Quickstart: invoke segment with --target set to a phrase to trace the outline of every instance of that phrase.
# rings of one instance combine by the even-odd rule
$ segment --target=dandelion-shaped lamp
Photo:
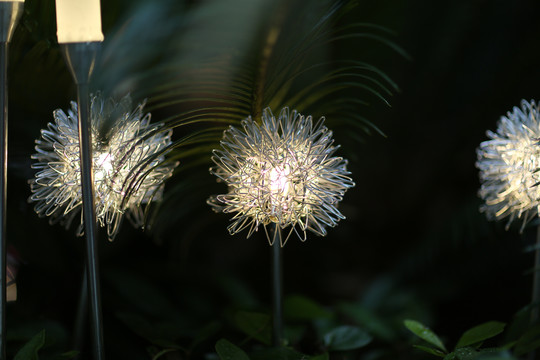
[[[321,236],[327,235],[326,226],[334,227],[344,217],[337,208],[337,204],[341,201],[346,190],[354,185],[346,169],[347,161],[340,157],[332,157],[338,146],[333,146],[332,133],[323,123],[324,117],[314,124],[312,117],[299,114],[296,110],[282,109],[277,119],[267,107],[263,112],[260,125],[249,117],[241,122],[243,131],[231,126],[224,134],[221,142],[222,150],[214,150],[213,162],[217,165],[209,170],[228,185],[228,193],[215,196],[208,200],[217,212],[234,213],[231,224],[228,228],[230,234],[234,234],[248,228],[248,238],[262,225],[269,242],[273,246],[274,312],[274,345],[281,345],[281,271],[279,251],[294,231],[304,242],[307,230]],[[284,238],[281,234],[281,230],[290,228]],[[273,228],[269,233],[267,228],[270,224]]]
[[[165,153],[170,147],[172,130],[161,130],[159,125],[150,124],[151,115],[143,112],[144,103],[132,109],[130,96],[123,97],[118,103],[112,99],[105,100],[98,94],[91,99],[90,116],[92,125],[94,185],[97,221],[101,227],[106,227],[108,236],[111,241],[117,235],[124,215],[137,227],[144,226],[144,209],[153,201],[161,200],[165,180],[171,176],[177,163],[165,162]],[[36,141],[36,153],[32,157],[36,162],[32,167],[38,171],[30,183],[32,194],[29,201],[36,201],[35,210],[42,217],[48,216],[51,223],[61,222],[69,227],[75,218],[80,217],[76,235],[82,236],[84,230],[82,214],[82,193],[80,177],[80,161],[77,119],[77,103],[73,102],[67,113],[60,109],[54,111],[54,123],[49,123],[47,129],[41,131],[41,139]],[[104,135],[100,133],[110,125],[114,125]]]
[[[528,102],[523,100],[520,108],[516,107],[510,112],[500,118],[496,132],[488,131],[487,135],[491,140],[482,142],[477,150],[477,166],[481,183],[479,195],[485,202],[480,209],[491,220],[507,219],[507,229],[514,220],[521,219],[522,223],[520,229],[521,233],[529,221],[540,213],[540,140],[540,112],[537,104],[533,101]],[[540,267],[540,250],[537,245],[535,261],[535,269],[533,283],[533,305],[540,300],[540,279],[537,272]],[[533,314],[533,320],[537,321],[538,313],[537,307]],[[540,228],[538,234],[537,244],[540,245]]]

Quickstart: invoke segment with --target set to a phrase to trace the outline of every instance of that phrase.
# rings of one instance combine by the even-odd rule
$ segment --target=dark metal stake
[[[532,299],[531,300],[531,326],[534,326],[538,321],[539,316],[540,288],[540,226],[537,226],[537,233],[535,252],[535,257],[533,269]],[[536,351],[532,350],[527,359],[532,360],[536,360]]]
[[[96,55],[100,42],[89,42],[87,43],[72,43],[62,44],[62,50],[69,68],[77,85],[78,101],[78,121],[80,150],[84,229],[86,238],[86,267],[90,298],[90,319],[92,326],[94,358],[99,360],[104,359],[103,332],[99,276],[97,230],[94,195],[92,160],[92,140],[90,114],[89,79],[94,67]]]
[[[74,324],[74,330],[72,348],[80,352],[76,359],[80,359],[82,357],[80,355],[86,343],[85,338],[87,333],[86,328],[88,321],[88,287],[87,272],[86,267],[83,272],[80,291],[78,303],[76,316]]]
[[[531,325],[533,325],[538,321],[540,296],[540,225],[537,229],[537,237],[536,242],[535,257],[533,271],[533,277],[532,296],[531,303],[532,307],[531,314]]]
[[[3,109],[0,127],[0,162],[2,166],[2,173],[0,176],[0,215],[1,220],[0,243],[1,258],[0,259],[0,276],[1,280],[0,289],[1,297],[0,295],[1,307],[0,311],[1,323],[1,332],[0,355],[2,359],[6,359],[6,306],[7,284],[7,276],[6,271],[7,263],[6,218],[7,184],[7,133],[8,129],[7,92],[7,50],[8,46],[7,42],[0,42],[0,81],[2,84],[2,93],[0,96],[0,107]]]
[[[8,44],[12,37],[14,30],[23,11],[23,2],[0,2],[0,81],[1,85],[0,104],[0,162],[1,166],[0,183],[0,256],[0,359],[6,359],[6,306],[7,284],[7,272],[6,274],[7,260],[6,220],[7,212],[7,170],[8,138],[8,97],[7,76]]]
[[[281,230],[278,224],[274,224],[274,230],[273,237],[274,241],[272,247],[271,268],[272,266],[272,303],[272,343],[274,347],[279,347],[283,346],[283,295],[282,272],[282,258],[281,235]]]

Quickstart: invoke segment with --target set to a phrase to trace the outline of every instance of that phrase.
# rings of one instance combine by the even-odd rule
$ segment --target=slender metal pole
[[[90,117],[89,91],[88,84],[78,84],[78,101],[79,133],[82,187],[83,205],[83,215],[86,240],[87,270],[90,298],[91,312],[91,320],[93,335],[94,350],[96,359],[103,359],[103,345],[102,324],[98,262],[97,224],[95,210],[92,161],[92,143]]]
[[[23,11],[23,2],[0,2],[0,82],[1,86],[0,103],[0,162],[1,166],[0,183],[0,359],[6,359],[6,307],[7,285],[7,244],[6,235],[7,197],[7,166],[8,144],[8,85],[7,78],[8,44],[12,37],[14,30]]]
[[[78,303],[76,316],[74,326],[74,330],[72,348],[80,353],[75,359],[79,359],[85,344],[85,339],[87,332],[85,332],[88,321],[88,288],[87,271],[85,267],[82,277],[81,285]]]
[[[540,225],[537,228],[537,233],[535,253],[535,257],[533,271],[532,297],[531,302],[532,307],[531,314],[531,325],[534,325],[538,321],[540,296]]]
[[[537,228],[536,245],[534,251],[535,255],[533,271],[532,295],[531,300],[531,327],[537,324],[539,317],[540,295],[540,224]],[[528,358],[530,360],[536,360],[536,351],[534,350],[529,353]]]
[[[0,249],[1,253],[0,264],[0,299],[1,303],[0,314],[1,321],[0,352],[2,360],[6,358],[6,306],[7,284],[6,272],[7,262],[6,220],[7,176],[7,141],[8,121],[7,90],[7,50],[8,46],[7,42],[0,42],[0,81],[2,85],[2,93],[0,96],[0,106],[2,110],[1,114],[0,135],[0,161],[2,172],[0,176],[0,217],[1,221],[0,242]]]
[[[278,347],[283,346],[283,306],[282,261],[281,230],[279,225],[275,224],[274,229],[271,261],[272,273],[272,318],[273,322],[272,343],[274,347]]]
[[[95,208],[95,201],[93,180],[92,141],[90,110],[89,79],[93,69],[97,52],[100,42],[90,42],[88,43],[74,43],[62,44],[62,50],[69,68],[77,85],[79,142],[80,146],[81,178],[83,205],[83,217],[86,240],[86,269],[90,300],[90,321],[92,326],[94,359],[100,360],[104,358],[103,333],[100,288],[96,215]]]

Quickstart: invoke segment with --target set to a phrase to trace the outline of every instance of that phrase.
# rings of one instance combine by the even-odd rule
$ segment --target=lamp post
[[[0,120],[0,162],[1,166],[0,183],[0,247],[0,345],[0,358],[6,359],[6,311],[7,277],[6,270],[7,264],[6,221],[7,173],[7,157],[8,151],[7,147],[8,121],[8,106],[7,73],[8,43],[10,42],[16,26],[19,20],[23,10],[24,0],[19,0],[15,1],[0,1],[0,81],[1,85],[0,102],[1,111]]]
[[[92,141],[89,93],[89,82],[95,63],[96,55],[102,41],[100,5],[99,0],[56,0],[57,34],[59,43],[69,69],[77,87],[78,113],[78,126],[80,150],[81,185],[82,189],[84,230],[86,238],[86,272],[90,297],[90,318],[92,326],[94,359],[104,359],[104,353],[99,278],[97,231],[93,177],[92,150]]]

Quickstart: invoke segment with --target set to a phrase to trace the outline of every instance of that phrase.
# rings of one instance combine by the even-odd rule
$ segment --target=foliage
[[[507,341],[498,347],[484,347],[484,343],[494,337],[504,332],[506,324],[498,321],[489,321],[473,327],[465,331],[458,340],[453,350],[449,352],[440,339],[432,330],[419,322],[414,320],[405,320],[403,325],[418,337],[426,342],[431,346],[427,346],[415,344],[414,347],[432,355],[449,360],[464,360],[485,359],[495,360],[512,359],[517,360],[519,356],[534,352],[536,349],[540,348],[540,342],[538,326],[534,326],[524,329],[522,334],[514,341]]]

